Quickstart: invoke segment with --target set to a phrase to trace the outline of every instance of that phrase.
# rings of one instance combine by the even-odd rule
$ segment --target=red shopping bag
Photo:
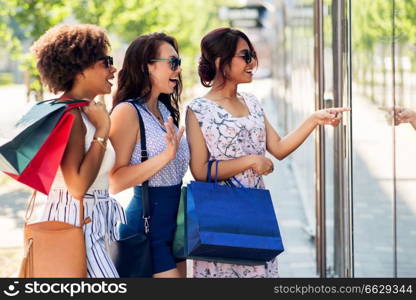
[[[24,184],[27,185],[34,189],[47,195],[49,192],[61,161],[68,142],[74,120],[74,116],[68,112],[72,108],[86,105],[89,103],[71,103],[59,121],[35,156],[30,162],[21,175],[17,175],[9,173],[5,173]]]

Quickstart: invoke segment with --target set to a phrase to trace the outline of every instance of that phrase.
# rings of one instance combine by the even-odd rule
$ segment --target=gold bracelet
[[[96,139],[93,139],[92,142],[96,142],[97,143],[105,150],[106,150],[106,145],[102,142]]]
[[[99,137],[94,136],[93,139],[94,140],[96,140],[103,143],[106,143],[107,140],[105,138]]]

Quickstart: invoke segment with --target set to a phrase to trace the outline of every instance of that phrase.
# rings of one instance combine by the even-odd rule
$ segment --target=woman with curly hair
[[[120,238],[128,237],[133,235],[143,228],[141,193],[142,189],[142,183],[148,181],[149,188],[150,218],[150,235],[153,271],[153,277],[185,277],[185,262],[176,260],[173,256],[172,246],[176,225],[176,220],[181,190],[182,179],[188,167],[189,157],[189,151],[186,139],[182,136],[184,129],[178,130],[179,118],[179,103],[182,83],[180,74],[181,70],[177,43],[174,38],[163,33],[153,33],[140,36],[132,42],[127,50],[123,64],[118,76],[118,88],[113,101],[113,110],[111,116],[111,125],[110,137],[116,152],[116,162],[110,174],[110,190],[115,193],[134,186],[134,196],[126,210],[127,224],[120,227]],[[137,112],[142,116],[149,160],[142,160],[140,126]]]
[[[110,49],[108,37],[103,29],[94,25],[82,25],[58,25],[49,30],[34,43],[32,50],[37,60],[37,64],[43,83],[47,85],[53,93],[61,93],[58,102],[75,99],[87,100],[89,104],[81,109],[74,109],[70,112],[75,117],[74,122],[62,161],[43,210],[42,220],[61,221],[79,226],[80,198],[84,201],[84,217],[92,221],[83,225],[86,245],[87,265],[87,277],[111,278],[119,277],[106,249],[106,242],[117,239],[116,222],[126,222],[122,207],[108,194],[108,173],[115,161],[115,154],[110,142],[107,141],[110,128],[110,119],[104,104],[95,102],[94,99],[97,95],[110,93],[112,85],[111,81],[114,77],[115,70],[112,57],[107,55]]]

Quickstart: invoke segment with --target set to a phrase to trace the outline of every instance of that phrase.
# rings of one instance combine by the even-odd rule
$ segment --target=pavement
[[[356,92],[353,103],[353,152],[353,185],[354,221],[354,243],[355,277],[394,277],[394,227],[396,221],[397,231],[397,276],[402,277],[416,277],[416,262],[413,257],[416,252],[416,198],[415,194],[416,182],[415,170],[416,162],[415,152],[416,146],[416,131],[408,124],[403,124],[394,128],[394,137],[391,123],[386,117],[386,113],[380,110],[377,105],[369,101]],[[396,199],[397,209],[396,218],[394,214],[394,205]]]
[[[272,159],[276,170],[271,174],[264,177],[266,188],[270,190],[274,205],[276,214],[284,244],[285,251],[278,256],[279,272],[280,277],[286,278],[295,277],[317,277],[316,270],[315,245],[313,237],[309,233],[307,218],[303,205],[302,196],[294,170],[293,162],[289,157],[280,161],[268,154],[267,156]],[[242,90],[251,92],[255,94],[261,102],[268,119],[270,123],[282,137],[284,131],[278,126],[279,122],[275,100],[271,96],[271,82],[268,78],[255,81],[249,85],[242,86]]]

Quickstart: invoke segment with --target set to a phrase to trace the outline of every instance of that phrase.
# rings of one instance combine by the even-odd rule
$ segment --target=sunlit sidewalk
[[[270,190],[274,204],[285,248],[284,252],[278,256],[280,277],[317,277],[316,273],[315,246],[314,242],[306,229],[307,223],[299,188],[296,183],[289,155],[283,162],[273,158],[275,169],[273,173],[265,177],[266,188]],[[264,93],[259,97],[262,102],[263,107],[272,126],[282,135],[281,129],[277,127],[277,113],[275,105],[276,101],[270,97],[270,87],[266,80],[261,88],[256,88]]]

